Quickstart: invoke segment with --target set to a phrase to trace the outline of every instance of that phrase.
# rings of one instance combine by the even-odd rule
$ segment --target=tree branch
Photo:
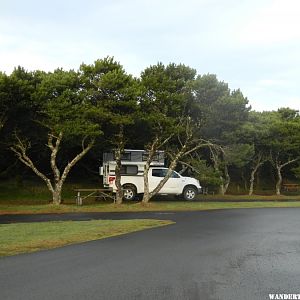
[[[196,173],[201,175],[201,172],[198,170],[193,166],[183,161],[178,161],[179,163],[186,166],[187,167],[193,169],[191,170],[196,172]]]
[[[80,153],[75,156],[71,162],[69,162],[65,168],[61,177],[61,183],[62,185],[65,180],[72,167],[90,150],[93,146],[95,142],[95,140],[92,140]]]
[[[190,154],[203,147],[207,147],[214,146],[212,143],[208,142],[205,144],[201,144],[197,145],[188,151],[183,154],[183,156],[189,155]]]
[[[297,161],[300,159],[300,157],[290,160],[287,161],[287,162],[280,165],[281,168],[285,167],[285,166]]]
[[[51,180],[41,172],[40,172],[26,153],[26,152],[30,147],[30,143],[26,144],[25,142],[22,142],[20,138],[16,135],[15,135],[17,142],[14,146],[10,147],[10,148],[16,155],[19,160],[24,164],[33,170],[33,172],[43,180],[44,180],[47,185],[48,189],[52,192],[54,191],[51,182]]]

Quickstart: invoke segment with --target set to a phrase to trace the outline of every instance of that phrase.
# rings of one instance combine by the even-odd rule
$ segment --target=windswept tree
[[[276,194],[280,195],[281,191],[281,187],[283,179],[282,174],[282,169],[300,160],[300,117],[298,111],[292,109],[286,108],[282,108],[275,112],[269,112],[270,130],[269,142],[270,152],[270,160],[276,172],[277,177],[276,186]]]
[[[33,144],[31,140],[25,137],[21,136],[16,131],[15,138],[15,143],[11,146],[11,150],[16,154],[17,158],[45,182],[52,195],[53,204],[59,204],[63,201],[61,195],[63,185],[73,166],[92,148],[96,137],[102,133],[98,124],[93,123],[93,110],[81,93],[81,84],[77,72],[71,71],[64,71],[59,69],[52,73],[45,74],[41,82],[37,87],[32,96],[39,108],[36,121],[42,129],[46,142],[46,146],[49,152],[49,161],[52,172],[51,178],[39,168],[38,164],[31,159],[32,149]],[[66,161],[60,161],[58,157],[59,151],[71,143],[76,145],[77,153]]]
[[[209,147],[209,152],[199,153],[198,158],[209,160],[208,168],[213,167],[214,173],[220,179],[214,182],[219,182],[219,193],[225,194],[231,181],[230,174],[230,167],[239,165],[240,166],[246,164],[248,160],[248,151],[250,146],[245,145],[244,143],[240,146],[240,141],[238,137],[238,132],[241,126],[247,121],[250,108],[247,106],[248,100],[243,95],[240,90],[235,90],[231,91],[226,83],[219,81],[215,75],[207,74],[208,75],[198,76],[192,85],[192,94],[194,96],[190,98],[189,105],[191,112],[191,117],[198,127],[198,135],[203,138],[213,142],[214,147]],[[195,164],[195,160],[190,161]],[[199,166],[203,167],[205,165],[201,164]],[[240,163],[243,159],[243,164]]]
[[[216,174],[219,174],[219,193],[223,195],[225,194],[231,181],[231,178],[229,172],[229,167],[234,167],[241,168],[248,164],[253,154],[254,149],[252,145],[239,143],[241,144],[231,144],[227,146],[220,146],[216,145],[209,147],[210,153],[210,158],[213,164],[212,164]]]
[[[271,122],[270,121],[269,114],[264,112],[259,112],[253,111],[249,113],[249,118],[247,122],[240,127],[239,131],[239,135],[244,143],[250,144],[253,148],[253,152],[250,156],[250,162],[246,167],[250,173],[249,182],[249,189],[248,194],[252,195],[254,191],[254,187],[255,179],[259,170],[270,158],[269,154],[270,150],[269,146],[270,126]]]
[[[35,119],[37,112],[37,106],[32,97],[37,85],[39,84],[43,73],[38,71],[32,72],[27,72],[24,68],[18,67],[9,75],[0,72],[0,127],[2,126],[0,133],[0,164],[1,176],[7,177],[9,173],[18,175],[20,171],[16,159],[9,149],[9,145],[11,144],[13,132],[18,129],[24,135],[31,139],[39,140],[39,136],[38,125],[33,120]],[[13,168],[15,172],[11,172]]]
[[[183,65],[178,65],[172,64],[165,66],[160,63],[146,69],[141,76],[141,82],[144,89],[144,94],[140,101],[141,111],[141,118],[144,123],[143,127],[145,134],[145,148],[147,152],[147,158],[144,170],[144,195],[142,201],[143,204],[148,203],[153,196],[158,193],[170,177],[173,171],[181,158],[201,147],[203,141],[199,139],[195,139],[195,135],[193,123],[187,109],[187,104],[191,91],[189,86],[196,74],[195,70]],[[154,157],[157,151],[163,149],[167,149],[166,153],[168,154],[170,162],[166,175],[152,191],[149,190],[148,174]]]
[[[138,81],[130,75],[126,73],[123,67],[111,57],[107,57],[96,61],[91,65],[81,65],[81,77],[84,84],[84,89],[90,104],[94,107],[94,111],[99,111],[97,122],[104,128],[104,139],[108,145],[107,146],[113,148],[116,164],[115,173],[116,177],[115,181],[117,189],[116,198],[116,203],[121,205],[123,196],[123,188],[121,184],[121,159],[124,148],[130,141],[128,131],[134,124],[138,108],[138,103],[140,91]],[[105,116],[102,115],[104,111]]]

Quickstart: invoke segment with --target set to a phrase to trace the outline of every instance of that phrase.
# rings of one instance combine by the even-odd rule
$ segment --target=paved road
[[[300,293],[300,209],[290,208],[276,209],[255,209],[225,210],[201,212],[122,214],[71,214],[61,217],[73,219],[147,217],[176,220],[176,224],[98,241],[94,241],[47,251],[4,258],[0,259],[0,299],[6,300],[20,299],[24,300],[65,299],[172,299],[201,299],[205,300],[220,299],[224,300],[269,299],[268,293]],[[29,221],[29,217],[19,216],[9,221]],[[9,218],[2,216],[0,222],[8,222]],[[37,222],[41,217],[35,216]],[[52,217],[45,215],[43,219]]]

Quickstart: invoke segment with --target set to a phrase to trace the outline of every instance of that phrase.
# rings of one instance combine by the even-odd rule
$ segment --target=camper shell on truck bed
[[[147,152],[144,150],[137,150],[125,149],[121,157],[121,176],[143,176],[144,171],[144,167],[148,156]],[[115,156],[113,152],[107,152],[103,154],[103,164],[100,170],[100,175],[103,175],[103,183],[104,187],[111,187],[111,183],[115,180],[115,171],[116,165]],[[157,151],[150,166],[164,166],[164,151]]]
[[[133,200],[137,194],[143,194],[144,190],[144,169],[148,156],[147,150],[137,150],[125,149],[121,158],[121,183],[123,188],[124,198],[128,200]],[[200,192],[201,188],[199,181],[190,177],[184,177],[173,170],[172,176],[168,180],[159,193],[164,194],[182,195],[187,200],[192,200],[195,198],[196,194]],[[116,164],[115,157],[113,152],[103,153],[103,165],[100,169],[100,173],[103,177],[103,183],[104,187],[112,188],[113,192],[116,192],[115,178],[116,178],[115,172]],[[148,174],[149,186],[150,191],[155,188],[166,174],[167,170],[164,166],[164,151],[157,151],[151,164],[151,167]]]

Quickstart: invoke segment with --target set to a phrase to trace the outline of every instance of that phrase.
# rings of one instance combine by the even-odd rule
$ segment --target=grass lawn
[[[67,221],[51,222],[29,223],[4,224],[0,225],[0,256],[5,256],[28,252],[32,252],[45,249],[49,249],[71,244],[88,241],[95,240],[150,228],[172,224],[172,221],[143,219],[137,220],[104,220],[82,221]]]
[[[117,205],[109,203],[87,204],[89,205],[77,206],[73,204],[55,206],[50,204],[34,205],[24,205],[0,204],[0,214],[28,214],[51,213],[89,212],[131,212],[154,211],[183,211],[221,209],[248,208],[277,207],[300,207],[300,201],[254,201],[238,202],[222,201],[196,202],[174,201],[157,201],[151,202],[146,206],[143,206],[139,203],[124,203],[121,205]]]
[[[95,188],[98,183],[91,183],[91,185],[83,184],[65,183],[64,188],[63,197],[64,201],[64,205],[56,206],[48,204],[51,196],[42,182],[26,181],[19,185],[12,181],[0,182],[0,214],[19,214],[42,213],[90,212],[111,212],[116,211],[120,212],[153,211],[171,211],[194,210],[222,209],[233,208],[279,207],[300,207],[300,195],[291,194],[278,196],[274,195],[255,195],[251,196],[245,195],[199,195],[198,199],[204,201],[198,202],[174,201],[164,201],[172,198],[162,198],[161,201],[151,201],[148,206],[143,206],[135,202],[129,203],[125,203],[119,206],[109,202],[97,202],[94,198],[84,200],[84,205],[80,207],[75,205],[75,188]]]

